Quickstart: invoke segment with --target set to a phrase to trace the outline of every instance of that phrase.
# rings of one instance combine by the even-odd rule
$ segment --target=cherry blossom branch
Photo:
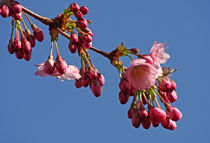
[[[23,12],[24,12],[36,19],[40,21],[41,22],[46,25],[50,25],[54,23],[53,21],[46,17],[41,16],[24,7],[22,7]]]

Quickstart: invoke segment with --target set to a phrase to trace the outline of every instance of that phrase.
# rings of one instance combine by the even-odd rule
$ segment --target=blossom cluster
[[[82,16],[88,14],[88,8],[84,6],[80,7],[77,3],[72,3],[69,7],[71,12],[73,12],[73,14],[76,18],[77,20],[76,24],[78,28],[77,27],[78,32],[78,36],[74,31],[71,31],[71,37],[69,45],[69,49],[71,53],[75,53],[77,50],[78,49],[83,47],[84,48],[88,48],[92,47],[92,39],[93,35],[92,31],[88,28],[88,21]]]
[[[132,125],[137,128],[142,124],[143,128],[148,129],[150,128],[151,124],[156,128],[160,123],[165,128],[173,131],[176,127],[176,121],[182,118],[182,114],[176,107],[169,105],[177,100],[177,95],[175,91],[176,87],[176,83],[168,77],[173,71],[170,71],[169,68],[162,69],[160,65],[167,62],[170,57],[168,53],[165,52],[165,44],[155,42],[149,54],[147,55],[140,55],[138,59],[132,61],[131,66],[126,69],[122,75],[121,81],[119,85],[120,89],[119,98],[121,104],[128,103],[129,97],[133,97],[133,101],[130,108],[128,112],[128,118],[132,120]],[[157,99],[157,95],[161,101],[164,105],[166,110],[162,109]],[[147,104],[147,108],[145,107]]]
[[[21,20],[22,18],[22,5],[16,1],[10,0],[2,0],[0,3],[0,15],[5,18],[11,16],[16,20]]]
[[[32,31],[33,29],[33,35],[27,27],[22,16],[22,5],[16,1],[10,0],[2,0],[0,6],[0,14],[4,17],[12,16],[13,17],[12,22],[12,30],[8,46],[8,50],[10,54],[15,54],[18,60],[19,59],[23,59],[23,57],[26,61],[30,61],[31,60],[32,52],[32,48],[35,47],[36,43],[36,40],[40,42],[42,42],[44,38],[44,35],[41,29],[31,22],[31,20],[27,17],[31,25]],[[21,22],[22,21],[24,28],[22,27]],[[15,38],[13,38],[14,32],[15,34]]]
[[[123,43],[110,53],[104,52],[92,47],[93,33],[88,27],[88,24],[92,22],[84,18],[84,15],[88,14],[89,10],[86,6],[80,6],[76,3],[72,3],[60,14],[51,20],[50,19],[35,15],[29,11],[28,12],[45,24],[49,26],[49,30],[51,41],[50,53],[48,59],[40,64],[34,64],[38,68],[34,75],[44,77],[51,76],[61,80],[75,80],[75,88],[89,87],[96,98],[102,94],[102,88],[105,82],[105,78],[97,69],[94,65],[87,50],[90,49],[102,55],[110,60],[112,65],[116,67],[119,73],[121,80],[119,84],[120,91],[119,94],[119,100],[121,104],[126,104],[129,100],[129,98],[134,98],[128,111],[128,118],[132,120],[132,124],[136,129],[142,124],[143,128],[148,129],[152,126],[157,127],[160,123],[165,129],[174,130],[177,126],[176,122],[182,118],[182,114],[177,107],[170,105],[177,100],[176,85],[175,81],[169,78],[170,76],[175,70],[168,68],[162,68],[161,65],[166,63],[171,56],[165,52],[166,48],[165,49],[166,44],[155,42],[148,55],[139,55],[139,50],[135,48],[129,49],[124,47]],[[44,35],[41,29],[37,27],[23,11],[28,11],[21,4],[13,0],[1,0],[0,7],[0,15],[5,18],[11,16],[12,18],[12,30],[8,46],[8,50],[10,54],[15,54],[18,59],[25,59],[26,61],[30,61],[32,56],[32,49],[36,44],[36,40],[40,42],[44,41]],[[60,54],[57,42],[59,33],[69,39],[68,48],[72,54],[77,52],[81,60],[81,68],[79,69],[73,65],[68,65],[64,58]],[[127,55],[132,61],[130,67],[126,68],[123,63],[119,58]],[[28,21],[33,32],[31,33],[27,27],[22,14],[24,14]],[[53,53],[54,43],[57,54],[54,61]],[[76,20],[71,19],[71,16],[75,16]],[[138,58],[134,60],[132,56],[137,56]],[[161,107],[160,102],[165,106]]]

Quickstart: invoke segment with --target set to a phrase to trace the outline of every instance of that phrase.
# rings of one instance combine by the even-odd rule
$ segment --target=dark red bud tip
[[[88,13],[89,9],[87,7],[83,6],[80,8],[80,10],[84,16],[85,15]]]
[[[24,54],[24,58],[26,61],[30,61],[31,59],[32,53],[28,53],[30,54]]]
[[[139,127],[141,123],[141,119],[139,115],[137,115],[133,114],[132,119],[132,124],[135,128],[139,128]]]
[[[119,95],[119,99],[121,104],[126,104],[127,103],[129,99],[129,95],[124,93],[121,91],[120,91]]]
[[[10,54],[14,54],[15,51],[14,46],[14,40],[12,38],[9,42],[8,47],[8,51]]]
[[[80,29],[84,29],[87,28],[88,24],[87,20],[83,18],[82,18],[78,20],[78,26]]]
[[[133,111],[131,107],[130,110],[129,108],[127,115],[128,113],[128,118],[131,119],[132,119],[133,113]]]
[[[75,16],[77,19],[81,19],[83,15],[82,12],[79,11],[75,13]]]
[[[85,34],[83,37],[83,42],[89,43],[92,42],[92,36],[88,34]]]
[[[90,85],[90,87],[95,97],[99,97],[101,94],[102,90],[102,86],[98,80],[93,80]]]
[[[80,10],[80,6],[76,3],[72,3],[70,6],[70,10],[74,13],[79,11]]]
[[[34,37],[40,42],[42,42],[44,39],[44,35],[43,31],[39,28],[36,27],[35,31],[34,32]]]
[[[144,129],[149,129],[151,126],[151,120],[147,117],[143,117],[142,120],[142,125]]]
[[[70,51],[72,54],[76,53],[77,49],[77,46],[74,44],[73,44],[70,42],[68,46]]]
[[[167,95],[168,100],[172,103],[176,101],[177,99],[177,95],[175,91],[171,91],[173,92],[168,92]]]
[[[78,79],[79,80],[75,79],[75,87],[77,88],[81,88],[82,86],[82,78]]]
[[[15,53],[15,54],[18,60],[19,59],[23,59],[24,55],[23,50],[21,48],[19,51],[18,49]]]

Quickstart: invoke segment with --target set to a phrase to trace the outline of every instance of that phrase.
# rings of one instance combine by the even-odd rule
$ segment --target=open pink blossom
[[[160,43],[159,43],[156,41],[150,51],[150,54],[149,54],[152,58],[155,64],[163,64],[167,62],[170,57],[171,56],[167,53],[165,51],[166,48],[164,48],[166,44]]]
[[[70,80],[77,79],[77,80],[81,78],[81,75],[79,74],[79,70],[76,66],[70,65],[69,65],[66,72],[60,76],[56,77],[62,81],[64,81],[66,79]]]
[[[145,59],[138,59],[131,62],[131,66],[126,70],[126,77],[129,83],[134,87],[139,90],[149,89],[151,87],[155,84],[155,82],[158,77],[158,72],[157,70],[152,64],[148,63],[147,62]]]
[[[38,70],[36,71],[35,75],[43,77],[51,76],[55,76],[56,77],[62,81],[64,81],[66,79],[70,80],[74,79],[78,79],[81,78],[80,73],[79,75],[79,70],[76,66],[70,65],[68,67],[65,73],[64,74],[60,74],[57,69],[56,66],[53,66],[54,62],[54,60],[49,59],[44,63],[43,63],[35,65],[36,66],[38,66]],[[51,72],[48,72],[49,71]]]

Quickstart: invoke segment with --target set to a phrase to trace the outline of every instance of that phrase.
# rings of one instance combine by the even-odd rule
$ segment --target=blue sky
[[[95,65],[98,69],[106,78],[106,82],[103,88],[103,92],[100,98],[95,98],[92,94],[89,88],[76,89],[74,86],[74,81],[69,81],[61,82],[52,77],[43,78],[34,76],[36,69],[33,65],[45,61],[49,55],[50,41],[47,27],[32,19],[36,25],[42,28],[45,33],[45,41],[37,44],[33,51],[32,61],[28,62],[17,60],[15,56],[8,53],[7,46],[10,34],[11,28],[10,24],[11,18],[4,19],[0,17],[0,60],[1,68],[0,72],[1,76],[0,85],[0,143],[43,143],[98,142],[102,143],[152,142],[156,141],[164,143],[168,142],[173,143],[181,142],[192,143],[202,142],[205,143],[209,142],[210,119],[209,104],[210,98],[208,90],[209,88],[209,64],[210,50],[209,43],[210,23],[209,8],[210,2],[206,0],[140,0],[118,1],[109,0],[99,1],[100,0],[55,1],[27,0],[22,2],[24,6],[44,16],[52,18],[62,12],[70,3],[77,2],[88,7],[90,11],[86,18],[91,19],[93,23],[90,27],[94,33],[93,45],[96,47],[105,51],[111,51],[123,41],[128,48],[139,48],[141,53],[147,54],[155,41],[166,42],[169,47],[167,51],[171,56],[171,60],[165,65],[180,69],[172,77],[177,83],[178,101],[172,105],[179,107],[183,114],[183,119],[177,122],[178,126],[175,131],[168,131],[161,127],[146,130],[141,127],[138,129],[133,128],[130,121],[127,117],[127,111],[130,105],[121,105],[118,100],[118,95],[119,91],[118,87],[119,79],[117,71],[111,65],[108,60],[97,54],[91,51],[91,57]],[[78,56],[70,54],[67,47],[68,42],[65,38],[60,37],[58,42],[61,54],[69,64],[73,64],[80,67]]]

